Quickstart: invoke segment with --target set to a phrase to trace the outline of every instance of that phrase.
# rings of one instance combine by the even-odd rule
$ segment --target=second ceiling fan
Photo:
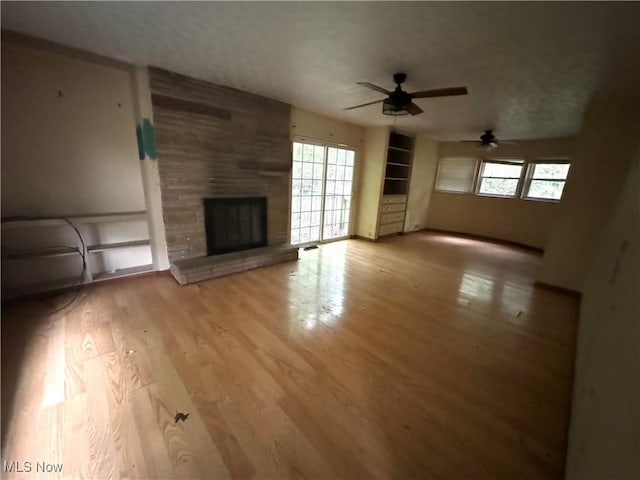
[[[402,90],[401,85],[405,81],[407,77],[405,73],[397,73],[393,75],[394,81],[397,85],[394,91],[390,91],[384,88],[368,82],[357,82],[357,84],[388,95],[386,99],[379,100],[346,108],[343,110],[350,110],[382,102],[383,104],[383,114],[395,116],[404,115],[417,115],[424,112],[421,108],[412,101],[416,98],[441,97],[446,96],[466,95],[468,93],[466,87],[455,87],[415,92],[409,93]]]
[[[498,140],[493,133],[493,130],[485,130],[484,134],[480,136],[480,140],[461,140],[462,143],[474,143],[481,147],[484,147],[487,151],[497,147],[500,144],[518,144],[518,142],[513,140]]]

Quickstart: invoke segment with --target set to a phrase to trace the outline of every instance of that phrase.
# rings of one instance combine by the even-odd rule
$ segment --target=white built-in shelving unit
[[[16,218],[2,219],[2,295],[4,299],[67,288],[80,285],[149,272],[153,271],[146,211],[136,211],[44,218]],[[86,268],[81,278],[79,273],[82,267],[81,252],[86,262]],[[71,226],[63,218],[72,223],[82,236],[84,245]],[[75,256],[80,260],[69,259]]]
[[[378,236],[382,236],[402,232],[404,225],[413,151],[413,137],[391,131],[388,139],[383,187],[383,193],[380,204],[378,228]]]

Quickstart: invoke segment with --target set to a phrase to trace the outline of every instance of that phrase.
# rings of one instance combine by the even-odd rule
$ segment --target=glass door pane
[[[334,147],[327,147],[327,156],[326,179],[324,203],[324,217],[322,239],[328,239],[346,237],[349,233],[349,228],[355,151]]]
[[[291,244],[301,244],[319,241],[321,237],[322,211],[324,172],[325,158],[324,160],[325,146],[293,142],[292,184]]]

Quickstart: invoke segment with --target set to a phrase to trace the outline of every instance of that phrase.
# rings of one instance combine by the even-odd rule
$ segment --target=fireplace
[[[204,214],[207,249],[207,255],[214,255],[267,246],[267,197],[220,197],[218,198],[204,198]]]

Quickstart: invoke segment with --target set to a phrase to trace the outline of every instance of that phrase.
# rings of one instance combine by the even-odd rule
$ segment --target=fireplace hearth
[[[204,214],[207,249],[207,255],[215,255],[267,246],[267,197],[217,197],[217,198],[204,198]]]

